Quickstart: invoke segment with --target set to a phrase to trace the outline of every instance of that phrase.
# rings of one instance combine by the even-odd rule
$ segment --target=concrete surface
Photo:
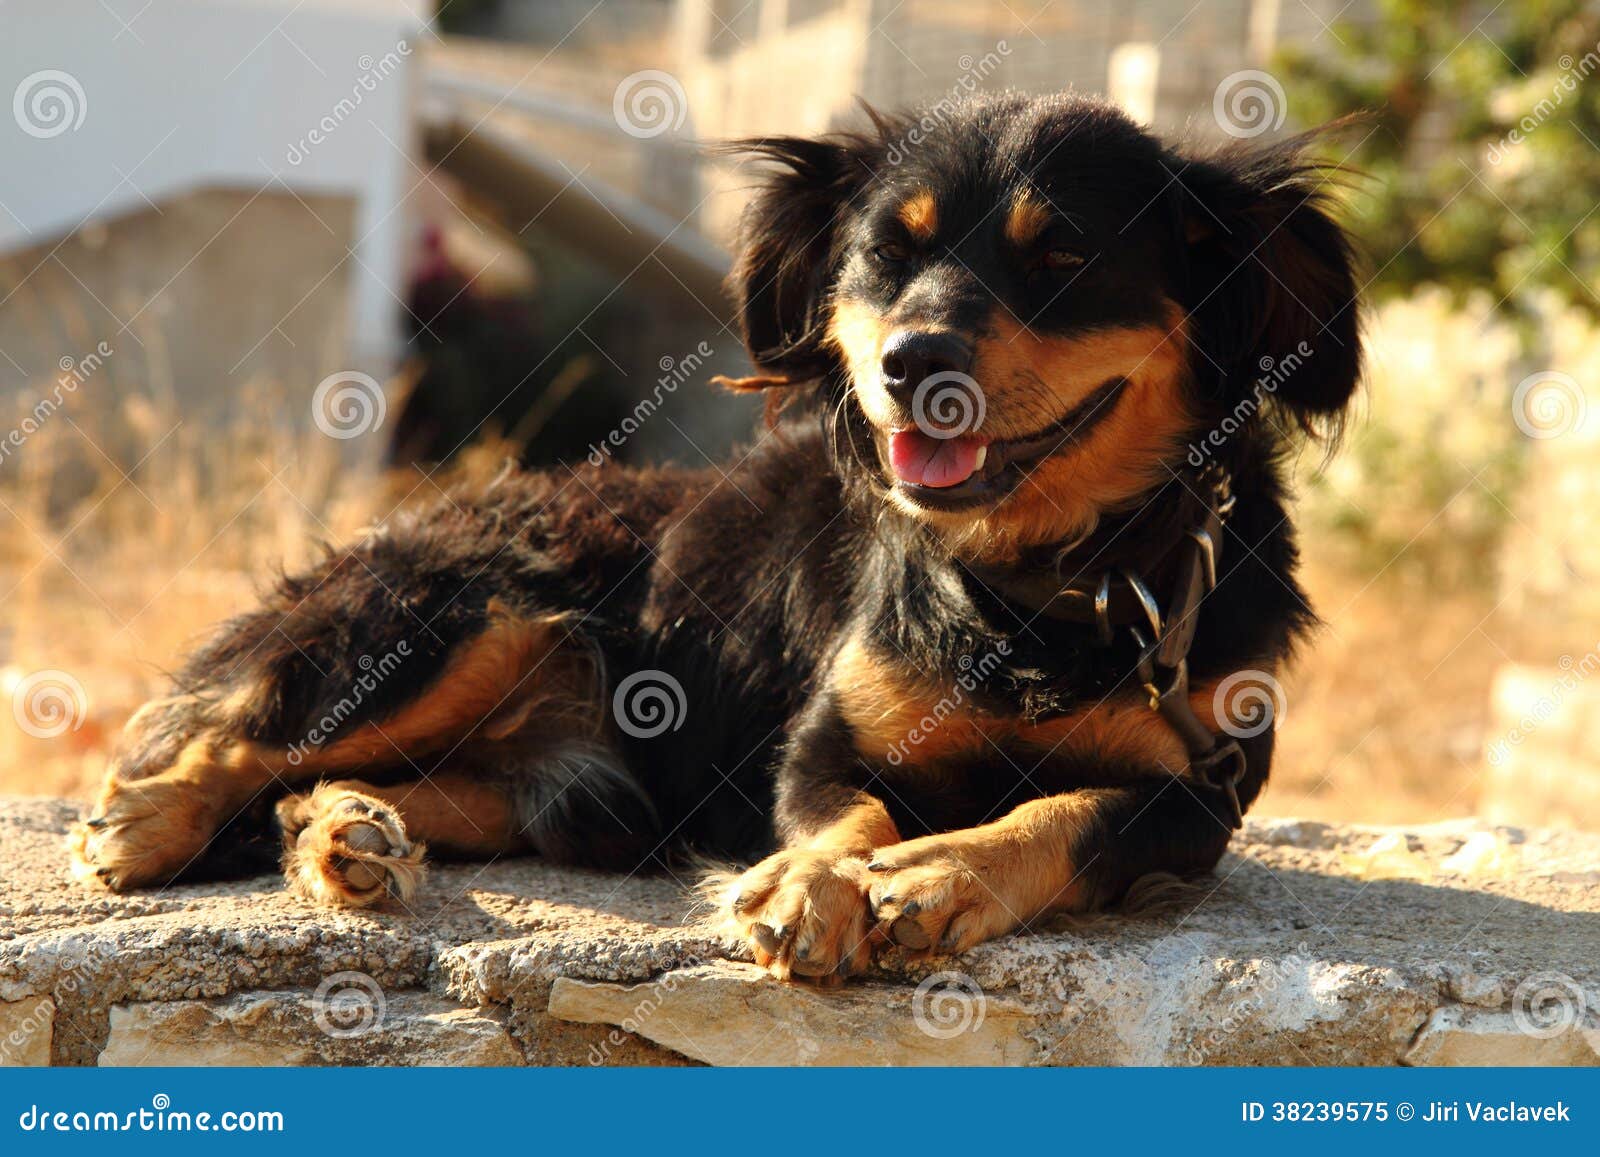
[[[314,908],[286,894],[278,877],[113,896],[71,882],[61,841],[77,807],[60,801],[0,797],[0,1062],[15,1064],[920,1064],[1596,1064],[1600,1055],[1600,836],[1454,823],[1409,831],[1252,820],[1214,876],[1158,914],[1068,921],[919,964],[886,957],[870,979],[836,991],[784,987],[737,961],[685,917],[691,903],[678,881],[554,869],[530,859],[435,867],[415,908],[353,914]]]

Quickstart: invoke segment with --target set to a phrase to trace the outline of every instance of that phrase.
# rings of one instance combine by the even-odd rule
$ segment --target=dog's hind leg
[[[284,842],[283,868],[289,886],[308,900],[362,908],[391,895],[408,904],[422,877],[425,851],[445,858],[492,859],[505,854],[538,854],[553,862],[630,869],[641,867],[658,845],[656,816],[649,799],[602,743],[569,739],[535,756],[506,744],[497,760],[492,750],[479,756],[483,771],[438,771],[415,781],[380,786],[353,779],[327,782],[308,793],[287,796],[276,805]]]
[[[116,889],[258,868],[272,828],[272,805],[280,796],[324,780],[354,776],[379,783],[417,777],[437,766],[482,767],[486,751],[525,757],[598,736],[605,719],[598,659],[567,618],[513,605],[515,584],[481,566],[440,574],[424,544],[388,541],[281,584],[263,608],[229,624],[180,676],[181,693],[148,705],[130,720],[94,813],[70,835],[74,873]]]

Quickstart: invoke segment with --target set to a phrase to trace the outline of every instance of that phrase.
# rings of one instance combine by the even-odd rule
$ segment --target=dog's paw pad
[[[424,846],[409,840],[399,814],[382,802],[355,792],[318,792],[311,797],[306,824],[290,836],[285,858],[285,874],[292,888],[310,901],[348,907],[368,907],[391,895],[406,904],[414,895],[424,873]]]

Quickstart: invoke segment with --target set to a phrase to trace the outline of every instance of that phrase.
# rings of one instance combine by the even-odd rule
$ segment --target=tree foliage
[[[1338,21],[1313,42],[1284,51],[1278,70],[1289,92],[1289,109],[1305,124],[1366,110],[1372,118],[1353,129],[1350,164],[1368,176],[1351,202],[1352,223],[1373,259],[1373,292],[1382,295],[1436,283],[1458,295],[1486,287],[1502,306],[1525,317],[1550,290],[1562,301],[1600,316],[1600,211],[1600,4],[1576,0],[1380,0],[1366,19]]]

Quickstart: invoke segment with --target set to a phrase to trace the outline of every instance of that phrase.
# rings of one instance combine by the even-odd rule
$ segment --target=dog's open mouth
[[[920,506],[949,512],[994,504],[1008,495],[1036,464],[1079,443],[1112,412],[1128,379],[1118,376],[1103,383],[1059,419],[1041,431],[1018,438],[992,441],[977,433],[938,438],[915,427],[893,430],[887,438],[883,456],[895,480],[895,489]]]

